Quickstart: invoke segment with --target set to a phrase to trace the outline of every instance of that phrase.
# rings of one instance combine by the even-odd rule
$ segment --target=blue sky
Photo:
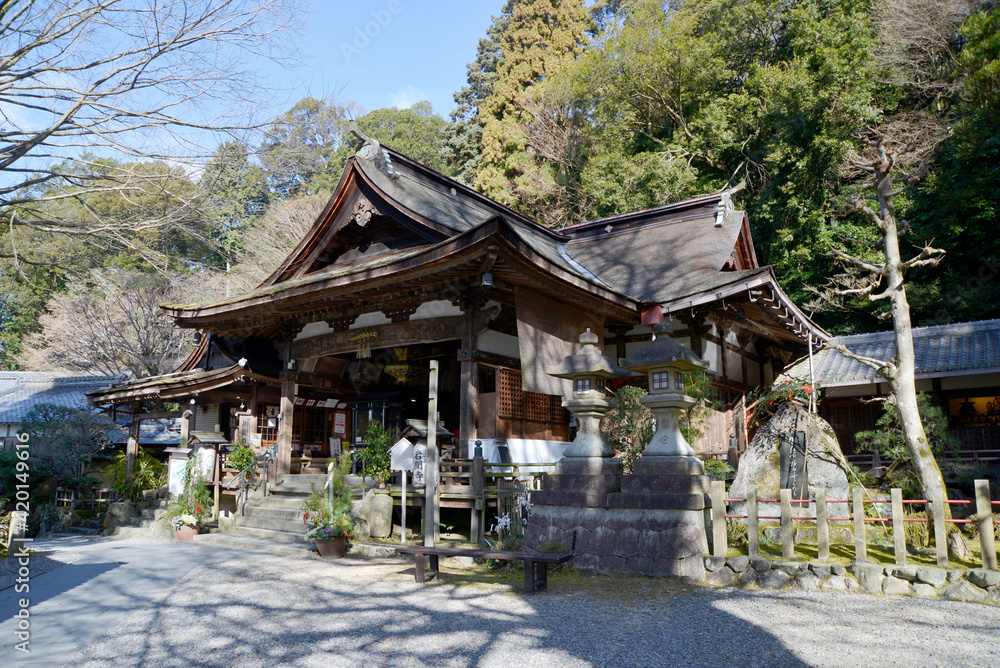
[[[412,0],[324,0],[313,5],[309,28],[300,47],[305,60],[286,89],[288,101],[286,109],[304,96],[323,97],[340,89],[342,97],[351,98],[369,110],[392,106],[407,107],[420,100],[429,100],[437,113],[446,119],[454,106],[453,95],[466,81],[466,64],[474,60],[479,39],[485,35],[493,14],[501,12],[504,0],[436,0],[432,2]]]

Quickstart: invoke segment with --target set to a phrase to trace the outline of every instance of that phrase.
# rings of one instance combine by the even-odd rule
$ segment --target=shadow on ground
[[[142,610],[81,654],[75,664],[116,666],[391,665],[464,666],[499,665],[724,665],[723,656],[753,656],[732,666],[805,666],[774,635],[755,624],[712,606],[715,594],[666,580],[589,578],[555,575],[548,593],[527,597],[517,591],[523,581],[515,574],[511,586],[495,584],[496,576],[482,572],[445,572],[442,581],[421,586],[414,583],[412,564],[379,565],[346,559],[333,563],[262,559],[256,561],[206,566],[191,572],[166,596]]]

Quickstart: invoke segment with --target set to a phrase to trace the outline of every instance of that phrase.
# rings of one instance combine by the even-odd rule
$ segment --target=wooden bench
[[[492,559],[524,562],[525,576],[525,593],[532,594],[547,588],[547,564],[560,564],[569,561],[574,555],[566,554],[499,551],[419,546],[403,546],[395,548],[397,554],[415,554],[415,582],[422,583],[439,575],[439,557],[469,557],[483,559]],[[430,569],[425,571],[424,555],[430,556]]]

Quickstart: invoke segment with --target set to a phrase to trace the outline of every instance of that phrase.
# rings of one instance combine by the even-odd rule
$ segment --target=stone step
[[[99,529],[94,527],[86,526],[71,526],[66,529],[65,533],[84,535],[95,535],[99,533]]]
[[[304,543],[304,533],[267,529],[255,527],[235,525],[231,525],[225,528],[225,533],[262,538],[281,542],[294,543]]]
[[[233,526],[254,528],[285,532],[290,533],[297,533],[304,536],[308,531],[305,525],[301,520],[297,521],[290,521],[284,520],[253,517],[240,517],[238,516],[234,519]]]
[[[302,541],[295,543],[280,541],[240,534],[230,533],[212,533],[195,535],[195,541],[214,543],[237,547],[260,550],[295,557],[308,557],[316,554],[315,544]]]
[[[289,521],[296,521],[301,522],[303,513],[299,507],[278,507],[266,505],[254,506],[248,505],[245,509],[244,517],[255,517],[269,519],[275,519]]]
[[[270,495],[262,499],[254,499],[246,504],[246,509],[248,512],[252,508],[285,509],[298,511],[305,499],[305,496],[296,496],[295,495]]]

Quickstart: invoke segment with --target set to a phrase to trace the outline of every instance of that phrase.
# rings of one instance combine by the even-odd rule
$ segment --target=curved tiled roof
[[[927,377],[958,375],[963,373],[1000,371],[1000,319],[915,328],[912,331],[917,377]],[[884,381],[875,370],[828,347],[825,347],[813,355],[814,377],[824,387],[874,383]],[[830,341],[831,345],[843,345],[856,354],[870,358],[887,361],[895,357],[896,349],[893,331],[833,337]],[[809,378],[809,363],[806,357],[787,369],[784,375],[801,379]]]
[[[104,387],[113,382],[122,380],[123,376],[100,376],[96,375],[74,376],[59,372],[24,372],[2,371],[0,375],[0,424],[19,424],[32,409],[41,404],[52,404],[67,408],[82,409],[91,407],[86,394]]]

